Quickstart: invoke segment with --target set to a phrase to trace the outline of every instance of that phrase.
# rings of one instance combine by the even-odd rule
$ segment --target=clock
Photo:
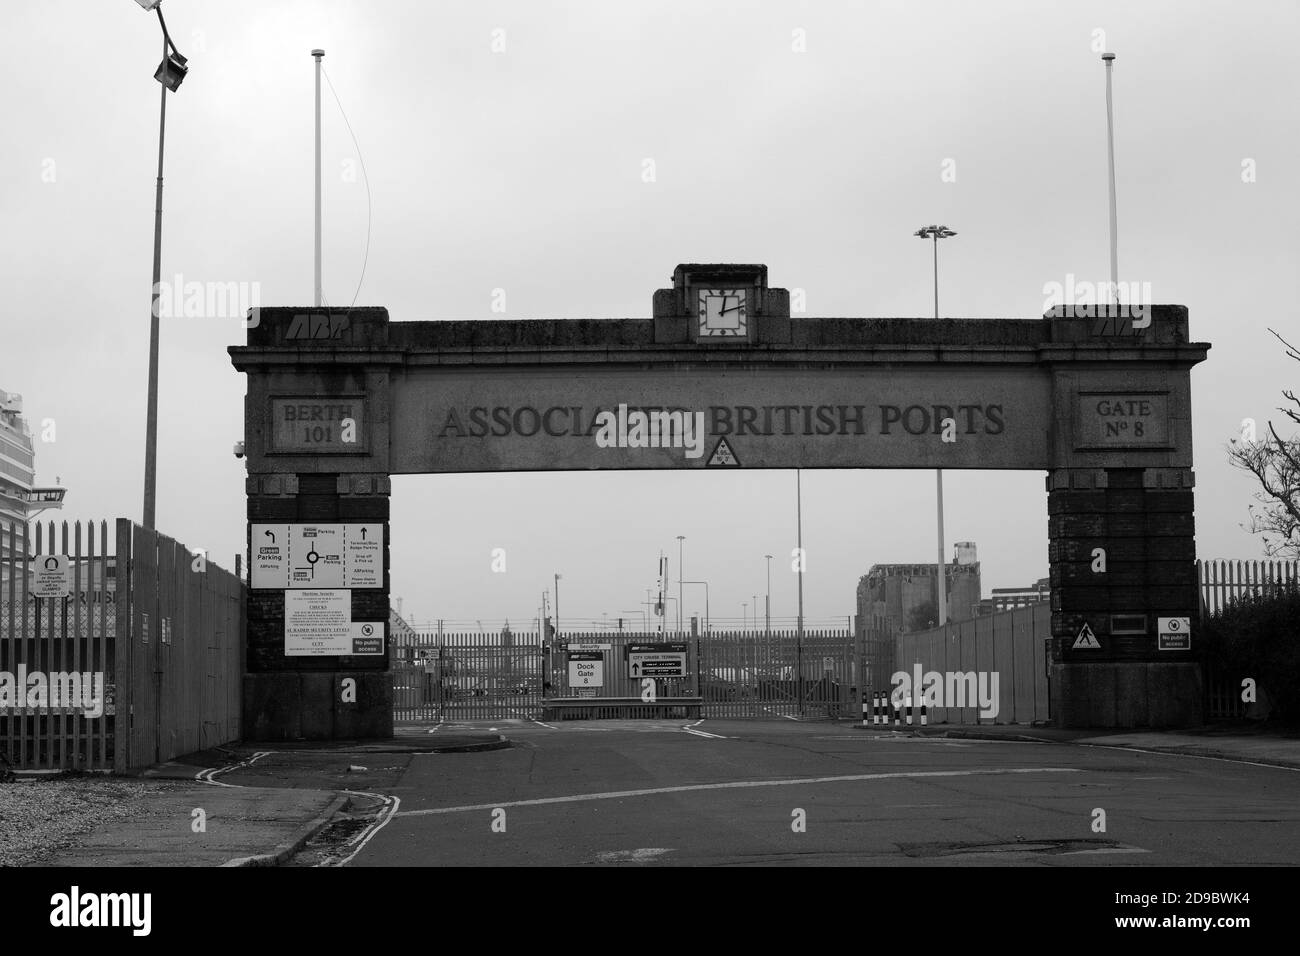
[[[748,338],[748,309],[747,290],[743,288],[702,288],[697,290],[697,328],[699,338]]]

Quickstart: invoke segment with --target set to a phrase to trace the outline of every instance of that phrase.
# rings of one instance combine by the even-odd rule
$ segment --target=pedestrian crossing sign
[[[1073,649],[1100,649],[1101,645],[1088,624],[1086,622],[1072,646]]]

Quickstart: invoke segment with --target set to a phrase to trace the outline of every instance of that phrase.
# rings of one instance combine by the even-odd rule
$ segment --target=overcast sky
[[[1214,344],[1208,362],[1192,370],[1199,556],[1261,558],[1260,543],[1242,530],[1253,486],[1226,464],[1223,447],[1246,417],[1279,419],[1280,390],[1299,383],[1267,327],[1300,337],[1295,305],[1300,242],[1287,216],[1297,208],[1300,4],[1281,2],[941,3],[291,2],[287,0],[167,0],[162,9],[191,73],[168,103],[163,280],[256,283],[262,305],[307,305],[312,291],[313,46],[326,49],[325,65],[361,148],[359,152],[327,86],[324,115],[325,294],[330,303],[387,306],[393,320],[492,319],[493,289],[506,290],[507,318],[650,317],[651,297],[680,262],[765,262],[772,286],[806,290],[808,316],[926,316],[932,309],[930,246],[911,233],[937,221],[960,233],[940,246],[940,311],[948,316],[1033,318],[1044,312],[1044,284],[1108,278],[1105,87],[1099,44],[1114,50],[1120,280],[1148,285],[1150,301],[1188,305],[1193,339]],[[5,284],[0,388],[21,393],[34,430],[52,418],[56,440],[37,444],[38,480],[70,488],[62,518],[141,517],[151,260],[161,38],[156,18],[128,0],[4,3],[0,18],[0,265]],[[563,623],[639,615],[661,548],[675,560],[683,534],[686,578],[709,581],[712,619],[736,618],[766,590],[764,554],[772,554],[773,616],[794,616],[795,473],[727,472],[409,476],[393,480],[392,591],[415,622],[529,620],[558,571]],[[242,435],[244,382],[225,350],[244,339],[238,318],[172,318],[162,321],[157,526],[228,568],[244,545],[244,466],[229,450]],[[935,560],[933,472],[852,470],[803,474],[806,615],[848,622],[858,578],[874,563]],[[946,541],[977,542],[985,592],[1047,575],[1046,496],[1042,472],[945,472]],[[507,548],[508,573],[490,573],[491,548]],[[703,612],[703,588],[691,588],[685,610]],[[369,263],[357,295],[369,221]]]

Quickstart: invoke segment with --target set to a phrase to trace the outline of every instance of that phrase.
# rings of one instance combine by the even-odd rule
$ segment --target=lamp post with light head
[[[143,510],[143,526],[152,530],[155,526],[156,499],[159,332],[163,174],[166,100],[168,91],[176,92],[188,71],[187,62],[171,41],[161,10],[161,0],[135,0],[144,10],[156,12],[163,34],[163,59],[154,76],[162,86],[161,95],[153,259],[146,434],[145,480]]]
[[[943,520],[943,492],[942,469],[936,469],[938,547],[937,582],[936,590],[938,622],[940,626],[946,623],[947,613],[946,578]],[[918,237],[932,239],[934,252],[934,319],[938,319],[937,243],[939,239],[955,236],[956,232],[943,225],[929,225],[917,230],[914,235]]]

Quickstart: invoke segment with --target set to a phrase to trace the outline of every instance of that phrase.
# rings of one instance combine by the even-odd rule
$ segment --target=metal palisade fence
[[[1300,561],[1209,560],[1197,562],[1201,621],[1219,612],[1234,601],[1253,596],[1271,596],[1285,590],[1300,588]],[[1211,719],[1239,718],[1247,714],[1247,706],[1241,699],[1241,675],[1228,673],[1212,665],[1205,668],[1205,682],[1207,717]]]
[[[1200,609],[1202,619],[1221,610],[1229,603],[1246,596],[1267,596],[1283,590],[1300,588],[1300,561],[1243,561],[1203,561],[1197,560],[1200,597]]]
[[[647,697],[661,704],[690,701],[707,717],[805,717],[853,714],[853,638],[848,630],[750,630],[705,633],[565,632],[545,643],[536,631],[515,634],[459,633],[400,635],[394,642],[392,666],[395,719],[400,722],[519,718],[538,719],[558,701],[592,701],[592,707],[620,702],[619,714],[635,717]],[[616,712],[609,706],[600,706],[601,712]]]
[[[187,753],[239,739],[244,591],[239,579],[169,537],[120,519],[100,522],[0,526],[0,744],[11,764],[20,769],[132,770]]]

